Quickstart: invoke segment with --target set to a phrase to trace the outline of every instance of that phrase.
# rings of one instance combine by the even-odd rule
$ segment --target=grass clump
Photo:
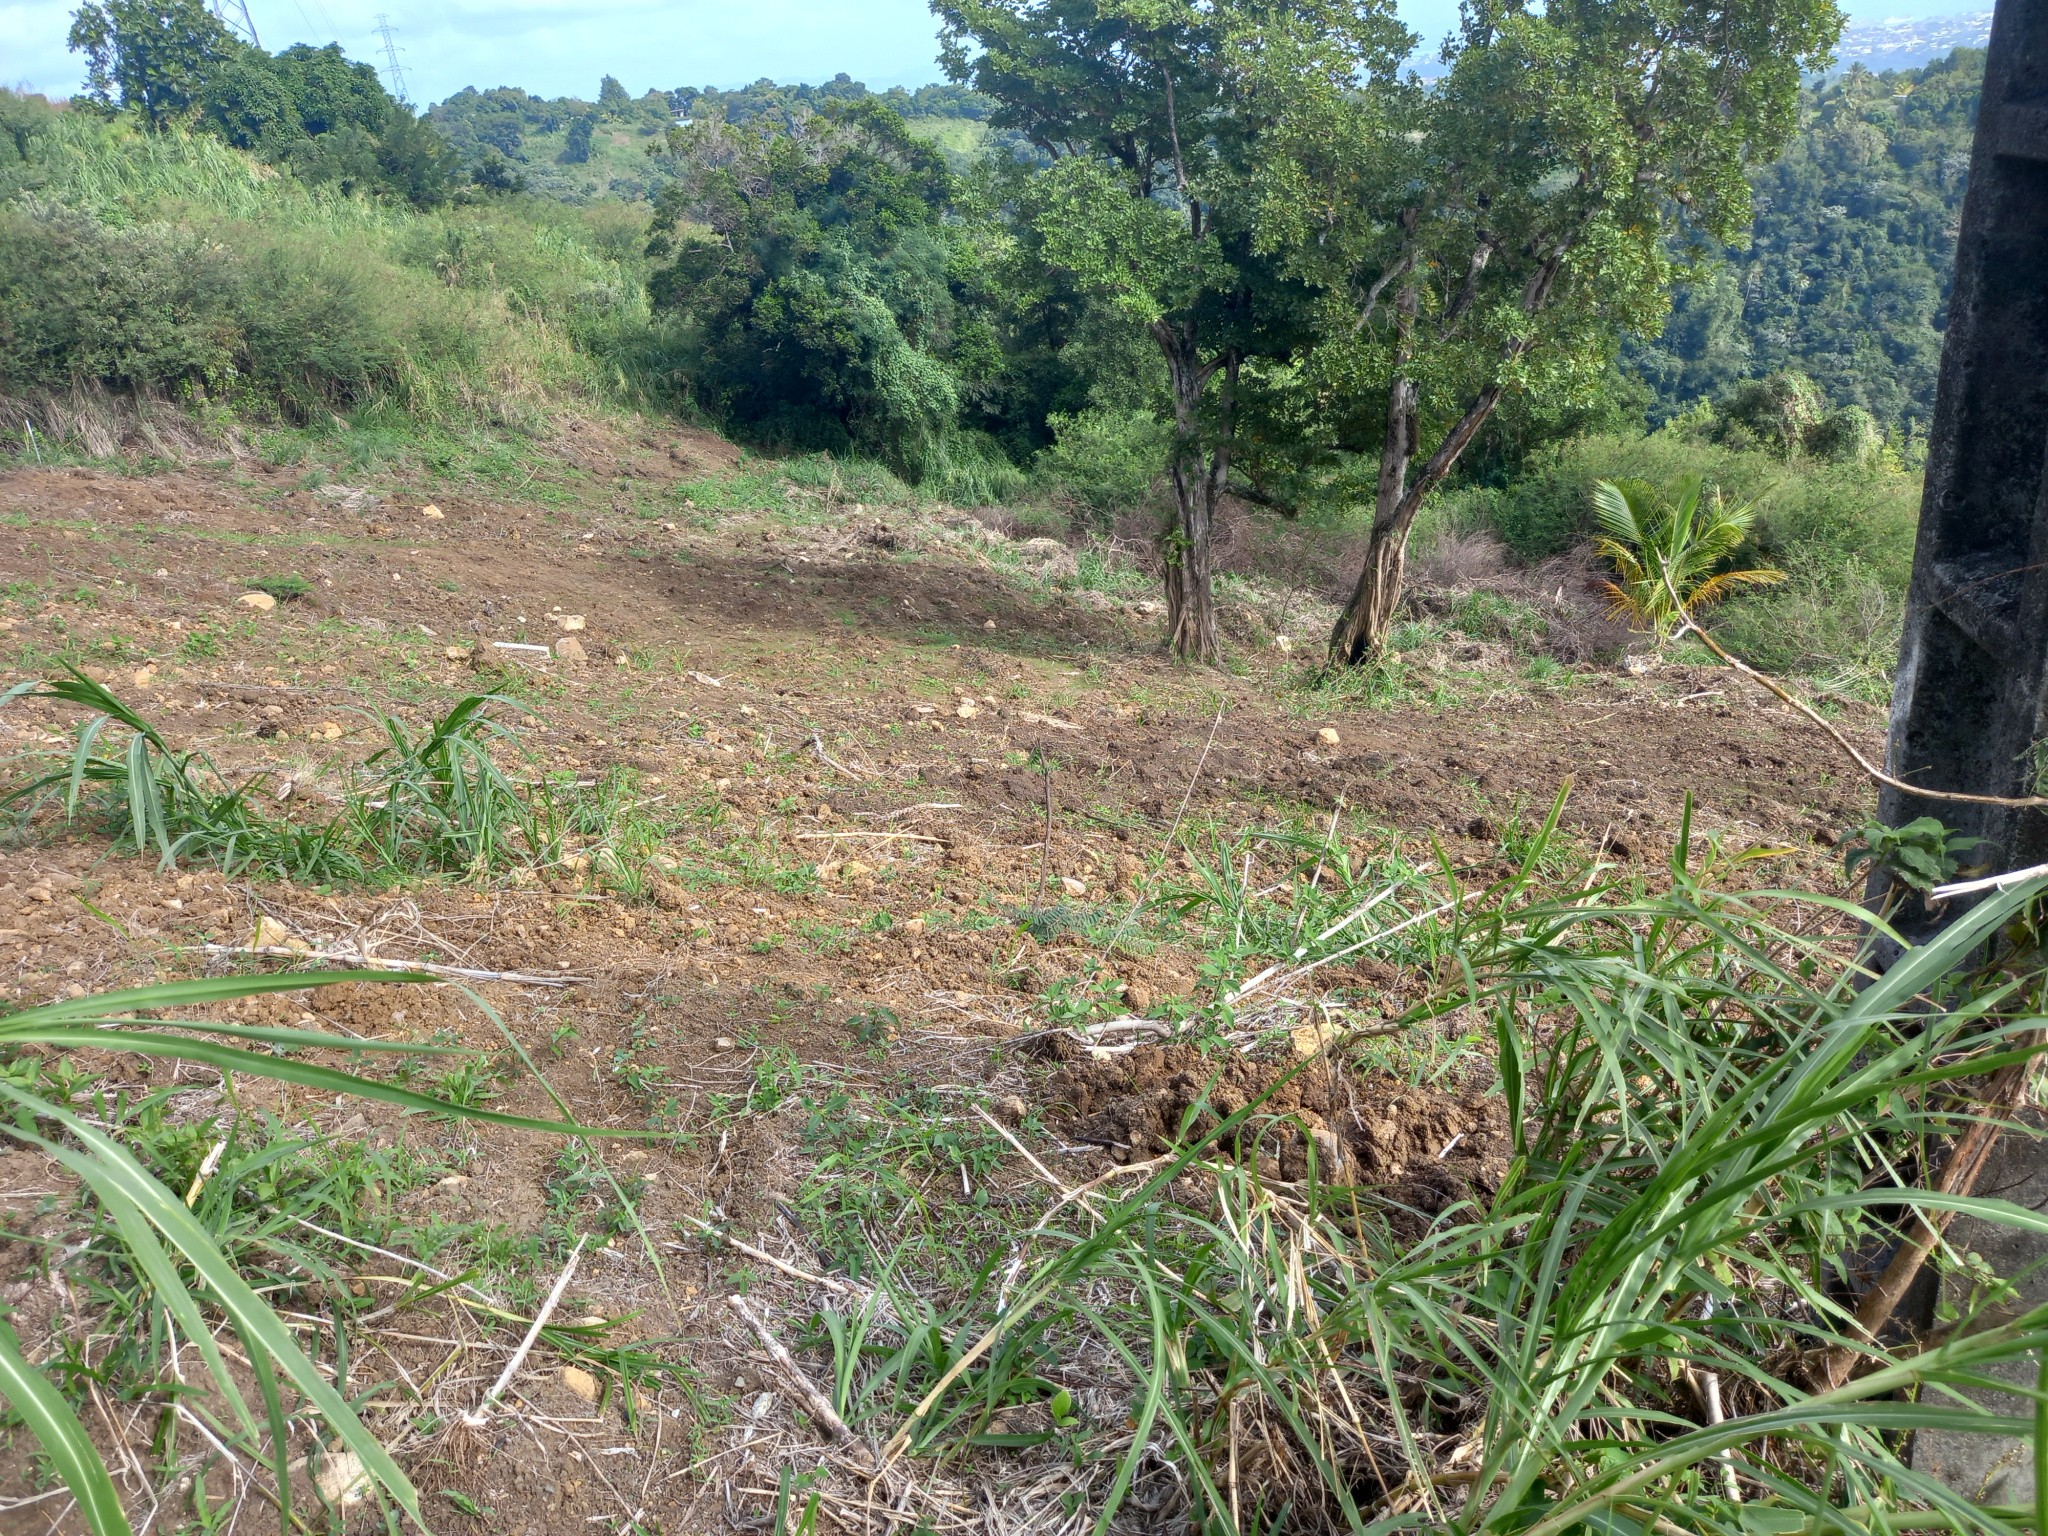
[[[1169,1463],[1174,1516],[1203,1531],[1449,1529],[1471,1532],[1886,1530],[1908,1520],[1988,1533],[2017,1516],[1951,1490],[1904,1459],[1909,1432],[2029,1433],[1961,1389],[2048,1346],[2048,1309],[1970,1317],[1935,1339],[1898,1345],[1858,1316],[1857,1255],[1887,1250],[1928,1211],[1961,1210],[1990,1223],[2038,1224],[2002,1201],[1916,1187],[1953,1139],[1998,1108],[1981,1086],[2038,1054],[2042,972],[2027,950],[1981,948],[2035,909],[2048,881],[2004,895],[1874,976],[1855,947],[1859,908],[1811,894],[1717,889],[1733,866],[1676,859],[1660,893],[1578,869],[1552,879],[1556,815],[1523,848],[1519,872],[1484,894],[1448,889],[1399,950],[1426,992],[1397,1023],[1422,1036],[1455,1015],[1488,1033],[1512,1156],[1492,1179],[1448,1196],[1350,1183],[1341,1157],[1286,1182],[1245,1152],[1279,1126],[1263,1100],[1195,1104],[1172,1145],[1117,1184],[1059,1202],[945,1317],[945,1346],[906,1371],[845,1313],[826,1339],[840,1406],[894,1432],[886,1450],[940,1455],[984,1440],[991,1408],[1028,1401],[1037,1439],[1068,1441],[1105,1526]],[[1373,906],[1354,869],[1307,905],[1296,881],[1249,891],[1234,847],[1189,909],[1237,931],[1240,951],[1322,958],[1401,925],[1430,895],[1417,871],[1382,870],[1377,909],[1338,940],[1315,925],[1347,903]],[[1314,849],[1274,847],[1283,874]]]
[[[155,851],[164,867],[211,862],[230,874],[251,874],[310,883],[382,883],[435,874],[476,879],[505,870],[546,868],[560,862],[567,815],[554,787],[543,775],[517,781],[498,765],[491,748],[515,741],[511,729],[490,713],[495,698],[472,695],[417,733],[389,714],[375,716],[385,742],[351,776],[337,812],[296,818],[257,799],[261,776],[234,783],[203,753],[175,751],[148,721],[84,674],[68,667],[66,678],[21,684],[0,697],[0,705],[25,697],[48,699],[91,710],[67,765],[15,788],[0,801],[28,819],[53,798],[68,820],[90,811],[103,817],[113,837],[140,852]],[[125,731],[125,745],[106,747],[109,730]]]

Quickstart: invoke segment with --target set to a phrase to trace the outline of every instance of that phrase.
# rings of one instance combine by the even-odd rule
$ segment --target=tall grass
[[[78,1179],[113,1229],[118,1253],[138,1279],[157,1339],[178,1338],[198,1357],[210,1394],[175,1387],[175,1413],[196,1422],[210,1440],[266,1465],[282,1531],[292,1530],[292,1422],[316,1420],[359,1465],[364,1483],[424,1527],[417,1490],[341,1392],[302,1350],[290,1326],[248,1282],[183,1197],[156,1178],[99,1118],[75,1113],[34,1074],[0,1073],[0,1133],[40,1152]],[[158,1014],[248,997],[366,979],[360,973],[314,973],[176,982],[54,1002],[0,1016],[0,1066],[28,1056],[96,1050],[131,1054],[278,1081],[325,1095],[343,1095],[464,1120],[565,1135],[599,1134],[572,1124],[512,1116],[417,1093],[396,1084],[302,1060],[301,1052],[323,1049],[421,1056],[454,1054],[446,1048],[282,1028],[160,1019]],[[131,1529],[108,1465],[72,1406],[9,1326],[0,1322],[0,1391],[71,1492],[92,1536],[128,1536]],[[243,1377],[229,1368],[222,1332],[230,1334],[257,1391],[253,1408]],[[430,977],[381,972],[374,980],[391,984],[433,983]]]
[[[29,162],[0,171],[0,393],[64,388],[80,383],[228,400],[251,415],[302,421],[392,398],[423,424],[539,426],[547,404],[567,399],[589,407],[634,404],[672,391],[663,330],[651,321],[636,257],[619,254],[616,239],[575,211],[521,198],[423,211],[300,183],[205,134],[148,132],[81,113],[56,113],[31,141]]]
[[[1968,1394],[1990,1365],[2048,1350],[2048,1307],[1999,1325],[1981,1316],[1935,1340],[1870,1338],[1857,1323],[1853,1260],[1896,1243],[1922,1212],[1963,1211],[1995,1223],[2048,1232],[2048,1219],[2000,1200],[1929,1192],[1947,1142],[1983,1116],[1970,1084],[2035,1055],[2042,977],[2027,951],[1982,954],[2048,891],[2048,881],[2000,897],[1874,977],[1854,957],[1855,907],[1799,892],[1719,892],[1680,858],[1665,892],[1534,881],[1555,817],[1515,876],[1481,902],[1453,903],[1435,947],[1440,985],[1407,1019],[1419,1030],[1454,1006],[1490,1020],[1514,1156],[1499,1184],[1432,1215],[1324,1167],[1293,1185],[1261,1176],[1235,1149],[1269,1128],[1260,1101],[1221,1118],[1198,1105],[1183,1124],[1182,1145],[1131,1194],[1071,1199],[1035,1233],[1000,1302],[954,1318],[944,1361],[885,1393],[902,1426],[889,1449],[915,1454],[964,1402],[993,1403],[1055,1359],[1086,1355],[1128,1394],[1081,1439],[1104,1464],[1092,1516],[1098,1533],[1118,1520],[1142,1470],[1170,1461],[1189,1528],[1206,1531],[1450,1529],[1469,1533],[1890,1531],[1906,1524],[1992,1532],[2027,1514],[1980,1506],[1908,1464],[1911,1434],[1936,1429],[2033,1438],[2035,1427]],[[877,1379],[842,1350],[851,1401]]]

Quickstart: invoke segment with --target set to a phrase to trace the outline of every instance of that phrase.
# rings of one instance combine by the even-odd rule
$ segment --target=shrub
[[[1054,488],[1096,514],[1109,515],[1144,501],[1166,456],[1171,429],[1147,410],[1097,408],[1070,414],[1054,413],[1047,418],[1055,441],[1039,453],[1038,471]]]

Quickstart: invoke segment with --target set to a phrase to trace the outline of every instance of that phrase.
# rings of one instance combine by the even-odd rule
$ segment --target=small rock
[[[732,1037],[716,1037],[713,1042],[714,1049],[721,1051],[731,1051],[737,1048],[737,1042]]]
[[[26,893],[28,899],[34,902],[46,904],[53,900],[52,892],[48,887],[39,885],[30,888]]]
[[[559,628],[565,632],[580,632],[586,628],[586,617],[581,615],[560,615],[557,620]]]
[[[596,1403],[601,1395],[600,1383],[594,1375],[579,1367],[571,1365],[561,1368],[560,1379],[566,1388],[587,1403]]]
[[[993,619],[989,619],[984,622],[983,628],[987,631],[994,631],[997,627],[996,623]]]
[[[1016,1095],[1007,1095],[994,1100],[992,1107],[997,1118],[1011,1125],[1020,1123],[1027,1117],[1029,1107],[1024,1099]]]
[[[842,864],[839,871],[842,878],[849,880],[866,876],[872,873],[871,867],[863,862],[849,859]]]
[[[267,612],[276,608],[277,600],[267,592],[253,591],[242,594],[236,601],[241,605],[259,611]]]
[[[156,669],[152,666],[142,668],[133,674],[133,684],[138,689],[148,689],[152,687],[156,676]]]
[[[323,1499],[330,1505],[346,1507],[362,1503],[369,1493],[369,1477],[361,1460],[354,1452],[341,1450],[325,1453],[314,1476],[314,1481]]]
[[[954,712],[957,718],[970,719],[977,717],[980,712],[980,708],[972,699],[960,701]]]
[[[284,948],[305,952],[309,947],[295,932],[282,922],[266,914],[259,917],[252,940],[254,946],[260,948]]]
[[[922,916],[908,920],[899,926],[904,934],[913,936],[922,934],[925,930],[926,924]]]
[[[445,515],[437,506],[430,504],[420,509],[420,514],[423,519],[430,520],[443,520]]]
[[[466,1185],[469,1181],[466,1176],[458,1175],[449,1175],[438,1181],[436,1187],[440,1189],[449,1190],[458,1189]]]
[[[559,660],[581,664],[587,660],[587,653],[581,643],[572,637],[564,637],[556,642],[553,648],[554,655]]]
[[[1484,816],[1475,816],[1466,824],[1465,831],[1467,836],[1475,841],[1490,842],[1494,840],[1495,829],[1490,821]]]
[[[1273,641],[1274,647],[1284,654],[1290,653],[1294,645],[1288,636],[1282,634],[1275,636]]]
[[[325,721],[316,726],[309,734],[309,739],[330,741],[339,739],[343,734],[343,729],[337,722]]]
[[[1289,1033],[1290,1042],[1296,1057],[1304,1059],[1313,1057],[1330,1045],[1335,1036],[1334,1031],[1326,1024],[1318,1022],[1295,1027]]]
[[[444,654],[449,661],[461,661],[470,659],[473,654],[472,648],[460,646],[450,646],[445,649]]]
[[[1087,887],[1084,881],[1073,877],[1061,877],[1061,885],[1066,894],[1075,897],[1084,896],[1087,892]]]
[[[282,717],[284,713],[283,707],[275,704],[262,706],[262,713],[265,717],[274,719]]]
[[[1341,745],[1341,738],[1338,732],[1333,728],[1325,727],[1318,730],[1318,741],[1321,745],[1334,747]]]

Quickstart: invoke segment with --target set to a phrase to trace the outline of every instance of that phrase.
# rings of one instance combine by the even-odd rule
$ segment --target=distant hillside
[[[429,116],[461,155],[466,166],[486,180],[509,178],[535,194],[574,204],[612,198],[628,202],[652,200],[667,179],[667,172],[646,153],[671,124],[715,114],[737,123],[768,116],[785,120],[820,109],[830,102],[859,100],[874,95],[910,121],[915,132],[936,142],[960,168],[976,156],[987,139],[986,119],[993,104],[960,86],[934,85],[875,93],[843,73],[821,85],[783,85],[765,79],[735,91],[684,87],[631,97],[608,76],[595,102],[572,97],[538,98],[516,87],[467,88],[430,109]]]
[[[1778,163],[1754,171],[1755,219],[1749,248],[1727,251],[1705,281],[1676,295],[1667,330],[1655,345],[1634,350],[1631,363],[1656,396],[1652,414],[1667,418],[1698,399],[1718,397],[1742,380],[1790,369],[1808,374],[1835,405],[1863,405],[1890,430],[1925,423],[1931,413],[1959,217],[1985,56],[1976,49],[1962,49],[1921,70],[1875,74],[1858,67],[1804,95],[1801,131]]]
[[[1945,57],[1958,48],[1982,49],[1988,41],[1993,12],[1986,10],[1938,17],[1851,24],[1845,31],[1836,51],[1840,71],[1858,64],[1874,72],[1916,68]]]

